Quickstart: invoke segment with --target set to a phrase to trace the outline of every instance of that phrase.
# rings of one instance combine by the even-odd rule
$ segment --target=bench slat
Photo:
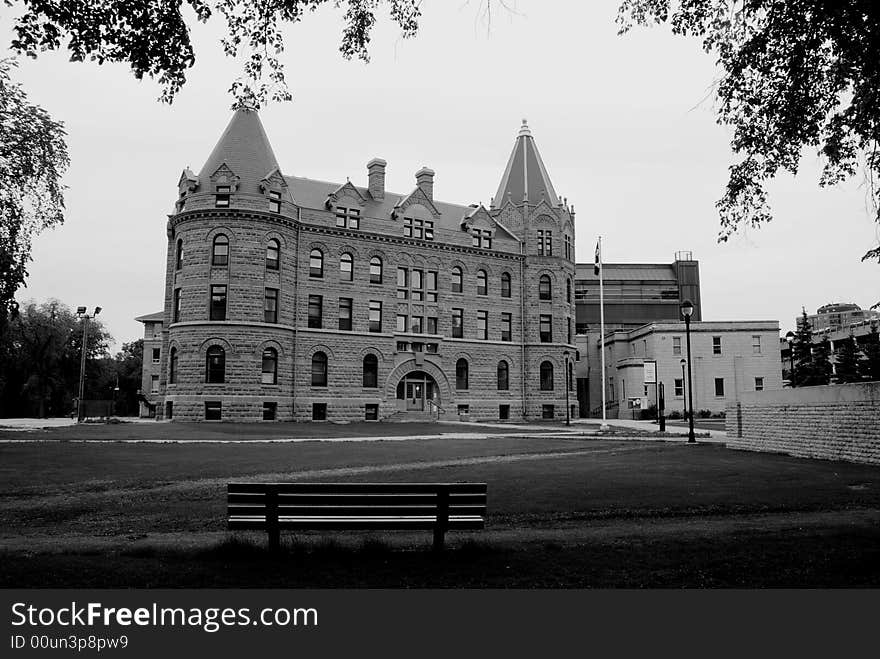
[[[298,494],[284,493],[276,495],[279,505],[387,505],[436,505],[438,498],[436,493],[418,494],[414,495],[390,493],[380,494],[340,494],[327,492],[323,494]],[[228,495],[228,504],[263,505],[266,499],[266,493],[237,493]],[[488,496],[484,493],[478,494],[451,494],[449,498],[450,505],[469,504],[485,504]]]
[[[279,505],[278,512],[281,516],[321,517],[330,515],[335,516],[384,516],[389,515],[404,516],[437,515],[437,506],[376,506],[372,505],[362,506],[293,506]],[[267,507],[252,505],[229,505],[227,511],[229,516],[265,515]],[[486,515],[486,505],[476,505],[449,505],[449,515]]]
[[[487,492],[487,485],[483,483],[228,483],[228,494],[253,493],[265,492],[272,490],[280,494],[287,493],[318,493],[327,492],[356,494],[361,493],[407,493],[411,494],[426,493],[434,493],[442,489],[451,493],[457,493],[470,494]]]
[[[432,530],[436,525],[436,517],[428,516],[411,518],[386,516],[369,518],[365,517],[329,517],[321,518],[281,517],[278,524],[280,529],[377,530]],[[234,517],[229,519],[229,528],[233,530],[266,530],[266,519],[259,517]],[[446,528],[450,530],[478,530],[484,528],[484,519],[480,517],[451,517]]]

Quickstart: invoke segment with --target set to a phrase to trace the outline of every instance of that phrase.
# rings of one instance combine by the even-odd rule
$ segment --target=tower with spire
[[[257,112],[238,109],[198,173],[186,167],[179,178],[177,198],[167,223],[168,242],[159,388],[152,401],[158,417],[189,420],[284,420],[477,419],[566,418],[565,370],[573,355],[574,212],[556,193],[528,126],[524,120],[491,206],[449,203],[439,198],[435,171],[425,165],[415,172],[409,191],[397,193],[386,189],[386,160],[370,158],[361,176],[328,182],[283,173]]]

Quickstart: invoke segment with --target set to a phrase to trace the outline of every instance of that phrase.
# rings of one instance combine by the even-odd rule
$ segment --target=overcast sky
[[[775,221],[718,245],[715,201],[722,195],[730,158],[728,130],[715,124],[711,85],[718,72],[697,41],[672,36],[665,28],[641,29],[620,38],[615,31],[616,0],[577,2],[519,0],[516,14],[495,13],[488,33],[476,2],[425,0],[419,36],[405,42],[385,19],[374,32],[370,63],[344,61],[338,52],[342,15],[328,7],[289,30],[284,60],[294,101],[265,108],[260,114],[284,173],[365,185],[367,161],[377,156],[388,160],[386,188],[405,193],[414,187],[414,174],[423,164],[435,169],[435,197],[452,203],[488,203],[498,184],[522,118],[527,118],[556,191],[576,206],[577,261],[591,263],[597,235],[602,235],[608,262],[671,262],[677,250],[690,250],[700,263],[704,320],[779,320],[784,334],[804,305],[809,312],[831,301],[848,301],[867,307],[880,299],[880,266],[859,259],[878,240],[860,179],[828,190],[817,187],[820,163],[813,153],[807,154],[798,177],[782,176],[769,189]],[[29,282],[18,299],[57,297],[69,305],[103,306],[101,317],[119,345],[143,335],[134,317],[163,309],[166,217],[176,197],[176,184],[183,166],[200,169],[231,116],[227,91],[240,66],[223,56],[218,40],[224,25],[216,20],[193,31],[197,63],[172,107],[156,102],[161,89],[149,79],[138,83],[125,67],[68,62],[63,52],[23,61],[16,75],[33,100],[66,124],[72,165],[68,175],[66,224],[35,239]],[[9,22],[0,23],[8,44]]]

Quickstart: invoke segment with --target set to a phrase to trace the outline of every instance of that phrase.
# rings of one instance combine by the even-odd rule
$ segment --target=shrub
[[[671,419],[675,420],[683,418],[682,414],[677,410],[673,410],[669,413],[668,418]]]
[[[705,418],[703,419],[709,418],[713,415],[712,414],[711,410],[705,409],[701,409],[703,410],[699,410],[697,414],[698,414],[699,418]]]
[[[657,419],[657,409],[655,404],[652,403],[645,409],[640,410],[640,420]]]

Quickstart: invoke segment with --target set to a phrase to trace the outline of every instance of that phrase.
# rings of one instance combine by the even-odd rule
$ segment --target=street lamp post
[[[794,342],[795,336],[794,332],[789,331],[785,336],[787,342],[789,346],[790,352],[790,378],[789,376],[790,387],[795,387],[795,374],[794,370],[793,349]]]
[[[685,370],[687,362],[683,357],[680,362],[682,377],[682,394],[683,398],[686,397],[686,392],[687,386],[686,375]],[[686,401],[683,404],[685,417],[687,417],[687,406]]]
[[[81,354],[80,376],[79,387],[79,395],[77,401],[77,422],[80,423],[83,419],[83,406],[84,386],[87,346],[87,333],[88,323],[90,316],[86,313],[87,309],[84,305],[77,308],[76,316],[81,318],[83,327]],[[101,312],[101,307],[96,306],[92,317],[96,316]]]
[[[569,376],[569,361],[570,353],[566,350],[564,353],[564,366],[565,372],[564,371],[566,398],[566,425],[570,427],[570,415],[569,392],[570,387]]]
[[[691,351],[690,328],[690,319],[694,309],[693,303],[689,300],[684,300],[680,307],[682,315],[685,319],[686,331],[687,353],[688,393],[688,401],[689,413],[688,418],[689,422],[688,443],[695,443],[693,402],[692,395],[692,371],[691,366],[692,360]]]

